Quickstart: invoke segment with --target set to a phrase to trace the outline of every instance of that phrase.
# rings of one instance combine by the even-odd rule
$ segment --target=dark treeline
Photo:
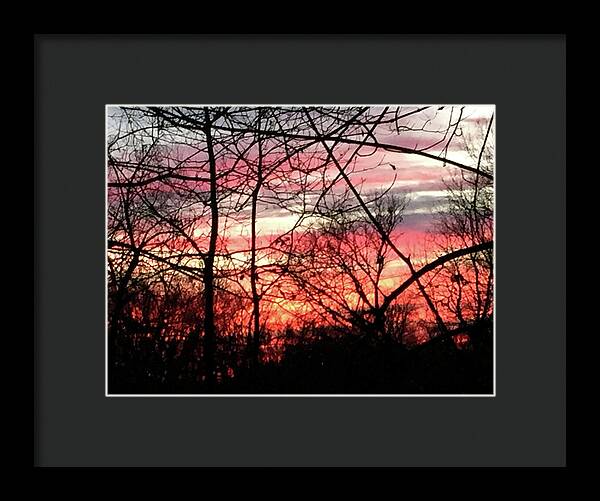
[[[474,122],[464,116],[464,107],[109,107],[108,148],[108,393],[318,393],[491,393],[493,389],[493,115]],[[412,196],[391,177],[388,187],[370,191],[363,186],[367,175],[381,167],[386,155],[409,156],[448,170],[443,182],[447,195],[444,208],[435,214],[430,244],[418,254],[406,247],[402,229]],[[290,221],[286,229],[266,235],[262,221],[277,217]]]
[[[109,393],[155,394],[160,393],[207,393],[260,394],[269,393],[278,394],[379,393],[388,394],[439,393],[466,394],[489,393],[493,392],[493,341],[491,320],[488,320],[461,330],[470,340],[462,346],[451,337],[435,337],[431,341],[408,347],[395,338],[375,338],[366,334],[340,330],[335,332],[323,327],[298,331],[289,331],[281,346],[281,357],[275,360],[265,360],[251,370],[246,362],[246,342],[220,338],[218,348],[218,385],[211,390],[200,378],[202,368],[199,362],[182,367],[179,355],[180,344],[175,340],[145,338],[128,346],[121,346],[121,355],[113,356],[109,382]]]

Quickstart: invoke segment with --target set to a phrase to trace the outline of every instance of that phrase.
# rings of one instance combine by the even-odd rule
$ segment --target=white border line
[[[367,398],[414,397],[418,398],[432,397],[495,398],[496,394],[496,294],[497,286],[496,263],[496,243],[497,239],[496,228],[496,153],[497,109],[495,104],[408,104],[391,104],[387,103],[375,104],[366,104],[362,103],[350,104],[247,104],[240,103],[233,104],[105,104],[104,112],[105,130],[104,138],[105,180],[104,186],[105,192],[105,265],[104,269],[105,283],[105,314],[104,318],[105,326],[105,397],[109,398],[116,397],[181,397],[214,398],[239,398],[260,397],[264,398],[281,397],[306,398],[327,398],[332,397],[353,398],[358,397]],[[343,107],[366,106],[372,107],[385,106],[489,106],[494,108],[494,166],[493,189],[493,278],[494,282],[493,291],[493,394],[487,394],[108,394],[108,387],[108,235],[108,160],[106,144],[108,119],[107,114],[109,107],[120,107],[120,106],[143,107],[168,107],[183,106],[192,108],[209,106],[214,107],[220,106],[275,107],[295,107],[304,106]]]

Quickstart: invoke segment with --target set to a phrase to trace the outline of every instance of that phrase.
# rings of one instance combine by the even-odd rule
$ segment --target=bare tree
[[[159,359],[177,361],[158,370],[154,380],[164,382],[177,372],[211,392],[243,366],[255,375],[265,360],[271,359],[279,338],[275,331],[284,327],[272,321],[281,310],[315,326],[328,323],[403,342],[413,325],[414,305],[406,297],[409,289],[424,302],[440,333],[452,335],[454,325],[489,317],[492,308],[493,184],[492,118],[476,135],[465,122],[463,107],[297,107],[121,107],[112,111],[108,150],[108,220],[110,327],[112,337],[138,323],[139,339],[150,339]],[[387,154],[411,156],[446,167],[454,176],[448,182],[449,206],[441,222],[440,253],[428,261],[416,262],[399,232],[409,200],[393,181],[379,191],[366,191],[360,179],[379,167]],[[288,227],[269,236],[261,227],[262,217],[271,213],[286,217]],[[450,155],[453,147],[462,140],[471,162]],[[389,272],[393,264],[402,272]]]
[[[493,240],[493,181],[489,178],[493,176],[494,164],[494,145],[493,114],[487,119],[480,119],[462,134],[465,150],[476,165],[476,173],[456,173],[448,179],[446,184],[448,192],[448,208],[440,219],[438,226],[441,248],[446,252],[461,248],[477,245]],[[459,326],[480,322],[490,318],[493,306],[493,253],[490,247],[445,264],[438,285],[440,304],[454,316]]]
[[[382,283],[388,259],[394,254],[389,243],[389,238],[402,222],[403,214],[408,202],[406,195],[397,193],[375,192],[365,195],[365,203],[384,235],[377,229],[363,211],[362,206],[355,204],[348,189],[341,194],[324,198],[319,209],[319,219],[313,230],[307,231],[298,241],[289,270],[299,287],[306,295],[306,300],[313,304],[335,321],[342,321],[380,337],[385,334],[385,315],[387,307],[382,309],[387,290]]]

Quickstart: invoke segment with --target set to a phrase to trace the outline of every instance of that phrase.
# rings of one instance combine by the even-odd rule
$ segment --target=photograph
[[[496,393],[495,282],[495,104],[106,104],[105,109],[105,266],[105,396],[220,396],[224,397],[323,396],[462,396],[494,397]]]

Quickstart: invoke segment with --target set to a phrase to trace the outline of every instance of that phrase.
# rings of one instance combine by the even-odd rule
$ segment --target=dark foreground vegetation
[[[343,336],[318,328],[308,340],[285,343],[279,360],[262,362],[253,368],[245,366],[224,368],[212,390],[204,384],[193,373],[201,368],[194,363],[183,366],[174,344],[165,343],[163,357],[154,349],[155,343],[151,340],[117,359],[112,349],[109,389],[110,394],[192,394],[207,393],[230,394],[483,394],[493,393],[493,330],[491,320],[462,329],[460,339],[449,334],[439,335],[424,343],[409,348],[392,338],[375,339],[371,336],[347,333]],[[234,354],[223,352],[223,359],[235,360]]]

